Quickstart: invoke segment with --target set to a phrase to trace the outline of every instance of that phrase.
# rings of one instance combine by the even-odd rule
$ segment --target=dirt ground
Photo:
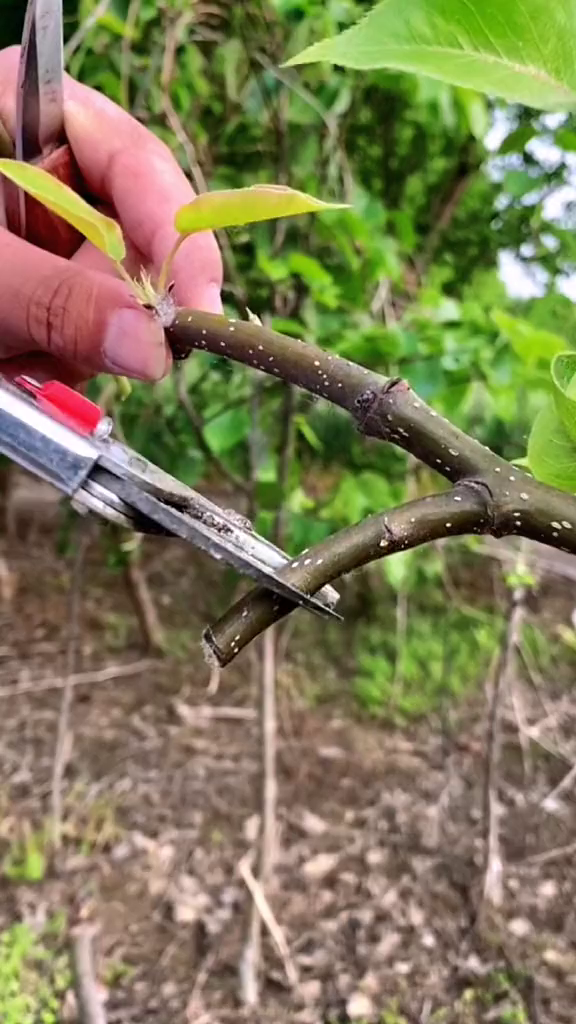
[[[72,742],[66,779],[65,855],[38,885],[0,881],[0,929],[17,919],[40,920],[63,906],[74,913],[81,905],[97,922],[100,978],[106,983],[108,1024],[252,1021],[333,1024],[359,1018],[367,1024],[477,1024],[573,1024],[576,995],[576,808],[574,800],[576,701],[552,665],[545,677],[518,678],[513,702],[506,702],[499,786],[503,900],[499,909],[483,909],[485,700],[482,690],[448,715],[401,730],[355,719],[338,699],[310,708],[299,670],[285,658],[280,670],[279,859],[270,902],[287,941],[298,984],[289,985],[285,964],[266,935],[262,999],[259,1011],[243,1012],[238,1001],[238,971],[246,931],[247,893],[237,865],[253,844],[259,795],[258,728],[253,715],[258,682],[258,647],[244,654],[223,676],[217,694],[207,696],[208,673],[195,640],[210,617],[225,607],[223,578],[176,543],[151,542],[145,564],[163,621],[169,626],[175,653],[124,678],[75,687]],[[37,687],[66,672],[68,565],[56,551],[56,531],[46,522],[12,544],[6,554],[17,589],[0,622],[0,764],[1,774],[0,857],[24,827],[39,829],[49,810],[54,744],[61,691]],[[92,548],[84,580],[79,671],[139,662],[145,657],[130,600],[119,575],[110,575],[99,548]],[[565,584],[554,615],[567,616],[576,594]]]

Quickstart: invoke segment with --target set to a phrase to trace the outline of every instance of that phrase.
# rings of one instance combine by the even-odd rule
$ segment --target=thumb
[[[36,351],[46,352],[60,360],[81,366],[91,373],[112,372],[146,380],[157,380],[164,376],[170,364],[170,356],[161,325],[146,311],[141,308],[126,283],[107,274],[97,272],[65,260],[37,248],[0,228],[0,358]]]

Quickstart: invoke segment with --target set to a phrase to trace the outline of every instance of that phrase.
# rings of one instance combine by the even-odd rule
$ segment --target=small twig
[[[66,65],[75,53],[83,43],[85,38],[91,29],[105,14],[112,0],[99,0],[99,2],[69,39],[64,48],[64,61]]]
[[[15,591],[16,578],[14,573],[10,568],[7,558],[2,554],[0,554],[0,611],[7,613],[11,608]]]
[[[531,864],[540,865],[547,864],[567,856],[572,856],[576,851],[576,841],[564,846],[557,847],[547,851],[529,856],[522,861],[522,864]]]
[[[514,670],[517,650],[520,643],[525,610],[526,587],[517,585],[512,594],[507,626],[492,685],[492,692],[489,709],[484,796],[485,843],[486,849],[483,895],[483,902],[496,907],[501,905],[503,898],[503,861],[501,849],[499,827],[501,808],[498,794],[501,744],[501,706],[504,695],[509,687],[509,681]]]
[[[0,688],[0,698],[16,698],[23,694],[35,694],[83,685],[94,685],[106,683],[136,675],[156,665],[155,661],[151,659],[146,659],[124,665],[113,665],[103,669],[76,673],[63,677],[55,677],[30,682],[16,687],[6,686]]]
[[[145,573],[140,563],[141,555],[141,547],[138,540],[136,547],[131,548],[128,552],[125,570],[125,577],[128,588],[141,628],[142,633],[147,647],[150,652],[158,654],[166,653],[166,642],[164,633]]]
[[[192,3],[189,9],[182,12],[172,24],[167,27],[160,80],[163,112],[169,125],[185,155],[194,188],[197,193],[205,193],[208,189],[207,182],[198,159],[195,146],[185,129],[170,96],[170,89],[173,76],[177,48],[183,41],[185,32],[196,18],[196,12]],[[228,275],[234,283],[234,290],[238,298],[245,299],[244,291],[239,286],[235,258],[228,236],[222,231],[215,232],[220,247]]]
[[[220,666],[216,664],[212,664],[210,667],[210,674],[206,692],[208,696],[212,697],[217,694],[220,686],[221,676],[221,670]]]
[[[262,676],[260,690],[261,755],[262,769],[261,810],[261,822],[259,838],[258,880],[252,880],[263,900],[265,890],[270,882],[276,857],[277,839],[277,780],[276,775],[277,735],[276,694],[276,642],[275,631],[272,627],[264,633],[262,640]],[[248,933],[240,964],[241,995],[246,1006],[256,1006],[259,1000],[259,976],[262,944],[261,931],[262,910],[254,897],[249,914]]]
[[[124,26],[124,34],[122,39],[121,54],[120,91],[122,105],[129,110],[130,102],[130,81],[132,50],[132,43],[133,37],[140,13],[141,4],[141,0],[130,0]]]
[[[191,425],[200,450],[213,465],[220,475],[232,485],[235,489],[248,496],[251,490],[250,486],[232,472],[212,449],[208,443],[204,431],[205,425],[200,415],[195,409],[187,388],[182,365],[175,366],[174,379],[177,398]]]
[[[529,777],[531,768],[531,754],[529,728],[524,711],[516,680],[513,676],[509,678],[509,693],[511,705],[515,720],[522,757],[523,773],[525,779]]]
[[[198,1024],[205,1017],[200,1012],[201,995],[217,957],[217,950],[212,950],[206,956],[202,962],[198,970],[186,1008],[186,1020],[191,1024]],[[207,1023],[212,1018],[206,1017]]]
[[[252,897],[255,906],[262,921],[265,925],[282,960],[287,978],[292,987],[298,984],[298,973],[291,957],[288,945],[283,932],[274,915],[267,899],[261,886],[254,876],[250,865],[249,857],[245,856],[239,863],[238,870]]]
[[[69,615],[69,628],[67,658],[67,672],[62,694],[57,730],[51,786],[51,838],[53,849],[57,852],[61,847],[62,829],[62,786],[64,774],[71,752],[72,738],[70,730],[70,719],[73,695],[73,687],[70,681],[74,673],[78,654],[79,638],[79,625],[82,578],[87,550],[91,537],[89,525],[82,523],[78,535],[78,544],[73,565],[70,584]]]
[[[262,640],[262,665],[260,687],[261,762],[262,774],[258,868],[258,885],[262,895],[270,884],[277,855],[277,796],[278,792],[277,773],[277,640],[276,631],[272,625],[264,634]],[[285,524],[285,495],[295,442],[294,416],[295,410],[295,388],[285,383],[279,446],[279,461],[277,477],[280,494],[273,530],[273,539],[276,544],[282,545]],[[254,899],[251,906],[247,941],[241,963],[242,991],[250,1000],[249,1005],[254,1005],[258,998],[261,945],[261,913]],[[256,409],[255,427],[258,426]]]
[[[173,705],[177,714],[186,725],[193,725],[199,720],[211,720],[254,721],[257,716],[255,710],[250,708],[204,705],[190,705],[174,698]]]
[[[558,784],[541,802],[541,806],[545,809],[554,805],[558,797],[560,797],[564,792],[572,787],[576,781],[576,764],[574,764],[569,771]]]
[[[93,942],[96,929],[93,925],[82,923],[73,928],[71,935],[72,941],[71,954],[74,979],[74,986],[81,1024],[106,1024],[106,1015],[101,990],[96,978],[94,962]]]

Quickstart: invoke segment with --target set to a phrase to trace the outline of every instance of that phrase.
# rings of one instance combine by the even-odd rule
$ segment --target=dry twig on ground
[[[61,844],[63,805],[62,793],[64,773],[71,754],[73,738],[70,729],[70,719],[73,696],[73,686],[71,682],[76,665],[78,654],[82,580],[87,550],[91,537],[90,523],[81,522],[77,539],[77,549],[75,553],[70,582],[69,602],[70,606],[68,623],[69,627],[67,657],[67,672],[62,694],[58,723],[51,784],[51,840],[54,851],[59,851]]]
[[[81,923],[72,929],[71,938],[71,953],[74,981],[74,986],[78,1008],[78,1017],[81,1024],[106,1024],[106,1016],[102,991],[96,977],[94,961],[94,938],[96,930],[94,926],[86,923]]]

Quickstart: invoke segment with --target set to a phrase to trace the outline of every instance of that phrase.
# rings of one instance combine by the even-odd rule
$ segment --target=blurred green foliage
[[[525,455],[527,434],[549,391],[549,349],[567,347],[575,334],[571,304],[558,290],[558,282],[574,271],[576,251],[568,226],[571,207],[560,221],[548,214],[547,198],[569,181],[576,121],[485,101],[481,96],[423,78],[382,71],[357,73],[319,64],[293,70],[278,67],[289,54],[352,23],[369,5],[348,0],[255,0],[239,5],[190,5],[182,0],[114,0],[101,20],[86,32],[68,60],[71,73],[123,104],[171,146],[180,163],[200,188],[199,166],[210,187],[236,187],[260,181],[286,183],[327,199],[347,199],[352,210],[229,231],[224,296],[228,311],[245,316],[246,306],[282,331],[310,340],[386,374],[404,374],[425,400],[509,458]],[[364,443],[347,416],[305,395],[296,395],[292,454],[284,480],[278,474],[285,394],[282,383],[207,354],[195,354],[184,368],[186,390],[203,425],[208,446],[231,473],[252,482],[258,529],[271,531],[279,501],[286,502],[285,543],[296,550],[419,489],[421,481],[405,457],[387,446]],[[192,485],[219,476],[196,437],[170,379],[154,388],[138,385],[119,413],[128,441]],[[546,276],[542,301],[511,301],[498,274],[499,252],[512,253],[528,272]],[[96,6],[94,0],[80,0],[77,17],[84,22]],[[489,124],[499,144],[483,142]],[[73,34],[79,23],[68,16],[66,33]]]
[[[26,923],[17,923],[0,933],[0,1018],[4,1024],[58,1024],[62,1019],[63,999],[71,984],[71,973],[66,953],[60,950],[64,919],[56,915],[40,933]]]

